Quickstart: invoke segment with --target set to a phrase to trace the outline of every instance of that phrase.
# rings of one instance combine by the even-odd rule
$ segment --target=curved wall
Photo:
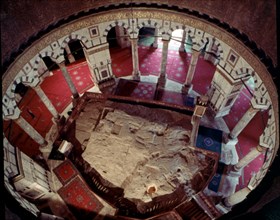
[[[1,4],[1,27],[3,31],[1,34],[2,62],[7,61],[14,52],[21,48],[22,44],[26,44],[31,36],[34,37],[42,30],[47,29],[49,25],[53,24],[60,20],[83,11],[90,11],[95,14],[94,8],[112,5],[134,5],[143,3],[143,0],[134,0],[133,3],[129,0],[124,0],[120,1],[116,0],[105,1],[101,0],[89,1],[67,1],[66,5],[64,1],[60,1],[52,0],[44,2],[38,1],[18,1],[4,0]],[[174,0],[151,0],[144,2],[150,5],[171,5],[174,9],[185,8],[206,14],[228,24],[246,34],[257,43],[258,47],[262,48],[272,59],[275,65],[277,63],[276,34],[276,0],[257,0],[239,1],[237,5],[236,0],[230,0],[226,1],[220,0],[186,1]]]
[[[272,146],[268,152],[268,156],[261,173],[256,176],[256,178],[263,178],[276,153],[279,139],[278,134],[278,103],[276,89],[273,85],[273,81],[265,66],[261,63],[255,55],[238,40],[218,27],[200,19],[180,13],[172,11],[159,9],[134,8],[132,12],[130,9],[115,10],[85,17],[61,27],[57,30],[52,31],[35,43],[22,54],[6,72],[3,80],[4,108],[6,103],[9,114],[13,111],[18,115],[17,107],[15,107],[14,94],[13,92],[16,84],[28,76],[28,78],[38,78],[37,66],[40,59],[45,56],[49,56],[58,63],[64,59],[63,54],[63,49],[70,39],[77,39],[81,40],[86,48],[90,48],[105,43],[107,34],[113,26],[118,25],[128,28],[128,32],[131,38],[137,37],[139,29],[143,26],[151,26],[158,27],[162,36],[168,38],[175,29],[185,29],[193,41],[193,50],[199,50],[207,39],[211,39],[215,38],[219,45],[222,57],[218,65],[226,71],[229,75],[233,76],[245,71],[253,76],[255,82],[256,98],[262,97],[268,100],[271,105],[268,123],[263,134],[265,143]],[[240,56],[234,68],[228,61],[228,55],[233,51]],[[92,36],[90,32],[92,27],[98,27],[98,35]],[[14,118],[10,115],[7,115],[8,118]],[[255,181],[255,185],[260,181]]]
[[[221,53],[221,59],[218,65],[225,70],[231,76],[244,72],[247,72],[254,78],[256,91],[256,98],[263,97],[268,100],[271,105],[269,112],[269,120],[263,134],[267,139],[262,140],[271,145],[267,158],[262,168],[250,183],[252,188],[256,187],[266,174],[278,150],[279,142],[279,127],[278,98],[277,89],[267,68],[251,50],[239,40],[221,28],[207,21],[194,16],[165,9],[140,8],[142,7],[132,9],[122,9],[103,12],[97,14],[86,16],[63,25],[58,28],[51,31],[42,37],[25,50],[16,59],[9,67],[3,76],[2,91],[4,108],[11,109],[16,109],[13,89],[18,82],[27,76],[29,78],[41,80],[37,71],[38,62],[45,56],[49,56],[58,63],[64,59],[63,54],[63,49],[70,39],[77,39],[81,40],[86,48],[94,47],[106,42],[106,37],[109,30],[117,24],[128,28],[131,37],[137,37],[139,29],[143,26],[147,26],[158,27],[162,36],[168,38],[172,32],[177,29],[185,29],[193,41],[193,50],[199,50],[203,45],[206,39],[215,40],[218,42]],[[228,62],[228,56],[232,50],[240,57],[234,67]],[[91,27],[98,27],[99,36],[91,36],[90,31]]]

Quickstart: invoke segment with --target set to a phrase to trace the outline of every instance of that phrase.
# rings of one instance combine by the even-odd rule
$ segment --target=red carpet
[[[52,76],[46,78],[41,85],[41,87],[45,92],[48,97],[54,105],[58,112],[61,113],[71,102],[70,96],[72,95],[70,90],[60,70],[60,69],[54,71]],[[76,88],[79,93],[82,93],[94,86],[90,73],[89,68],[86,61],[75,64],[70,64],[67,69]]]
[[[209,62],[204,60],[203,57],[199,57],[195,71],[192,83],[193,85],[193,90],[197,92],[201,95],[205,95],[210,87],[211,86],[211,82],[215,72],[216,68],[213,64]]]
[[[188,54],[184,52],[180,52],[172,50],[171,49],[168,53],[167,67],[166,68],[167,78],[176,82],[180,83],[184,83],[186,79],[186,77],[188,70],[191,58],[191,54]]]
[[[168,56],[166,70],[167,78],[176,82],[181,83],[185,82],[191,58],[191,54],[174,50],[168,50]],[[160,67],[162,55],[162,48],[152,48],[154,47],[140,45],[138,46],[139,62],[139,69],[142,75],[153,75],[158,76],[160,72]],[[194,86],[193,89],[200,94],[205,94],[210,86],[213,77],[215,72],[216,67],[211,63],[203,59],[203,57],[199,57],[198,62],[194,76],[193,81]],[[111,48],[112,67],[114,74],[118,77],[131,75],[133,69],[132,64],[131,52],[130,48],[121,49],[119,48]]]
[[[21,111],[21,116],[40,134],[43,138],[49,130],[53,124],[51,120],[52,116],[51,114],[38,96],[36,92],[31,88],[29,88],[25,95],[20,102],[18,106]],[[39,145],[32,139],[29,136],[25,131],[14,122],[4,121],[3,124],[3,130],[6,137],[9,137],[9,140],[12,145],[19,148],[22,151],[32,157],[39,154]]]
[[[162,54],[162,50],[161,49],[157,49],[153,47],[144,46],[140,46],[138,47],[139,59],[139,68],[142,76],[143,75],[153,75],[158,76],[160,72],[160,67]]]
[[[110,52],[112,64],[112,70],[115,75],[115,76],[119,77],[131,75],[133,70],[132,63],[131,48],[123,48],[125,49],[117,48],[113,48],[109,50],[111,51]]]
[[[239,158],[240,159],[250,152],[251,149],[255,148],[258,144],[260,135],[262,134],[268,119],[268,112],[266,111],[264,112],[258,112],[254,117],[239,135],[238,138],[238,142],[236,148]],[[237,99],[231,110],[230,114],[224,117],[224,119],[228,126],[231,131],[237,123],[242,117],[250,107],[250,100],[252,97],[246,88],[244,88]],[[243,174],[239,180],[239,184],[236,190],[242,189],[247,186],[252,176],[253,175],[258,172],[262,165],[264,160],[264,154],[262,154],[243,169]]]
[[[51,120],[52,116],[35,92],[31,88],[22,100],[19,106],[22,112],[21,115],[44,137],[49,130],[52,124]],[[55,70],[52,76],[46,77],[41,86],[59,113],[63,112],[66,106],[71,103],[71,93],[60,70]],[[249,151],[251,147],[255,147],[267,121],[267,112],[263,113],[258,113],[238,137],[239,141],[237,147],[237,151],[240,158],[244,157]],[[36,156],[39,152],[38,145],[14,122],[3,121],[3,130],[5,135],[13,145],[17,147],[29,156]],[[173,49],[168,51],[167,77],[177,82],[184,83],[191,56],[186,53],[180,53]],[[160,72],[161,50],[160,45],[158,49],[146,46],[139,46],[139,68],[143,75],[153,74],[156,75]],[[211,83],[215,70],[215,66],[199,57],[193,80],[193,89],[200,94],[205,94]],[[114,74],[118,77],[131,75],[132,71],[132,65],[131,48],[122,49],[118,48],[110,49],[112,61],[112,67]],[[93,82],[86,61],[69,64],[67,68],[78,91],[82,93],[93,86]],[[250,106],[249,100],[252,96],[244,89],[232,108],[230,115],[224,117],[230,131]],[[140,83],[131,90],[122,89],[118,94],[127,95],[139,98],[152,99],[155,92],[155,88],[153,84]],[[251,177],[251,175],[259,170],[263,162],[263,154],[244,169],[244,175],[240,180],[240,187],[246,186]],[[161,101],[178,104],[184,104],[184,99],[183,95],[175,92],[164,91],[161,97]]]
[[[64,185],[76,176],[78,175],[78,171],[77,170],[74,166],[69,160],[66,160],[54,169],[53,170],[56,175],[62,184]]]
[[[87,186],[82,179],[78,176],[76,176],[76,177],[64,186],[58,190],[58,193],[62,198],[73,213],[77,218],[78,219],[93,219],[96,215],[103,207],[101,203]]]

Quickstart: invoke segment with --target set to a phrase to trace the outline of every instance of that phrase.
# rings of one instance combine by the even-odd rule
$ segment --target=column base
[[[182,90],[181,90],[183,94],[188,94],[192,91],[193,85],[191,84],[189,85],[185,84],[182,86]]]
[[[229,176],[236,177],[240,177],[241,175],[241,169],[236,169],[235,165],[229,165],[228,168],[227,173]]]
[[[140,74],[138,75],[133,75],[132,78],[134,81],[140,81],[141,77],[140,79]]]
[[[158,48],[158,43],[157,42],[155,43],[156,42],[152,43],[152,45],[154,48]]]
[[[141,72],[139,70],[135,71],[137,70],[133,70],[132,75],[132,79],[136,81],[140,81]]]
[[[76,107],[77,104],[79,99],[79,95],[78,97],[72,97],[72,100],[73,108]]]
[[[222,148],[221,157],[220,161],[228,165],[234,165],[238,163],[239,159],[239,157],[236,150],[236,147],[235,147],[238,142],[238,139],[227,139],[227,135],[226,134],[223,138],[223,143],[224,143]]]
[[[60,116],[59,114],[57,118],[53,117],[52,120],[52,121],[54,124],[58,124],[60,120]]]
[[[159,89],[164,89],[165,87],[166,81],[166,77],[162,76],[161,75],[158,79],[157,84]]]
[[[181,52],[185,52],[185,47],[183,46],[182,48],[180,45],[179,51]]]
[[[68,58],[69,62],[72,63],[76,61],[73,55],[72,54],[70,55],[69,53]]]
[[[220,202],[220,203],[216,205],[217,210],[218,209],[220,213],[225,214],[226,214],[231,211],[231,207],[227,207],[224,203],[225,202]]]
[[[223,143],[227,144],[228,146],[232,145],[230,146],[234,145],[235,146],[237,144],[238,140],[237,138],[234,138],[230,136],[230,134],[225,133],[222,138],[223,138]]]

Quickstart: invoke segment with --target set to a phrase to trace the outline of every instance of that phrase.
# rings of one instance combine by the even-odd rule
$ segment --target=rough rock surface
[[[120,104],[117,106],[113,106],[112,111],[107,112],[99,122],[95,129],[91,132],[91,136],[88,142],[87,147],[83,154],[84,159],[90,163],[103,177],[117,186],[124,188],[125,197],[130,198],[137,198],[147,202],[153,197],[170,193],[180,184],[186,184],[188,188],[188,182],[194,174],[206,166],[205,162],[197,157],[192,149],[188,146],[191,132],[190,127],[190,117],[180,113],[159,109],[153,109],[141,106],[135,106]],[[147,193],[147,188],[151,185],[155,185],[158,190],[151,194]]]

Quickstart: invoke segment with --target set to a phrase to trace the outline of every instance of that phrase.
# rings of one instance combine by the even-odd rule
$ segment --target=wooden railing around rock
[[[171,193],[153,198],[151,202],[146,203],[139,199],[129,199],[124,197],[124,189],[116,186],[104,178],[78,153],[80,151],[72,151],[68,156],[69,158],[80,172],[84,179],[92,190],[95,193],[117,209],[117,216],[125,216],[133,218],[148,218],[162,213],[163,212],[171,211],[185,203],[191,198],[185,193],[185,184],[180,185]],[[92,93],[85,93],[81,98],[69,118],[61,129],[62,134],[68,133],[72,126],[72,125],[78,117],[80,113],[85,107],[87,102],[95,100],[99,101],[106,100],[132,103],[140,105],[163,107],[167,103],[160,103],[156,101],[150,101],[130,99],[126,97],[106,96],[102,94]],[[194,148],[194,153],[203,155],[208,165],[204,169],[197,173],[191,181],[191,188],[197,193],[203,190],[209,183],[209,182],[214,175],[217,168],[218,158],[218,154],[198,148]],[[167,108],[190,114],[191,109],[182,107],[178,110],[177,106],[173,105]],[[61,137],[58,137],[57,141],[61,141]],[[199,211],[194,214],[200,216]],[[184,205],[182,207],[184,210]]]

